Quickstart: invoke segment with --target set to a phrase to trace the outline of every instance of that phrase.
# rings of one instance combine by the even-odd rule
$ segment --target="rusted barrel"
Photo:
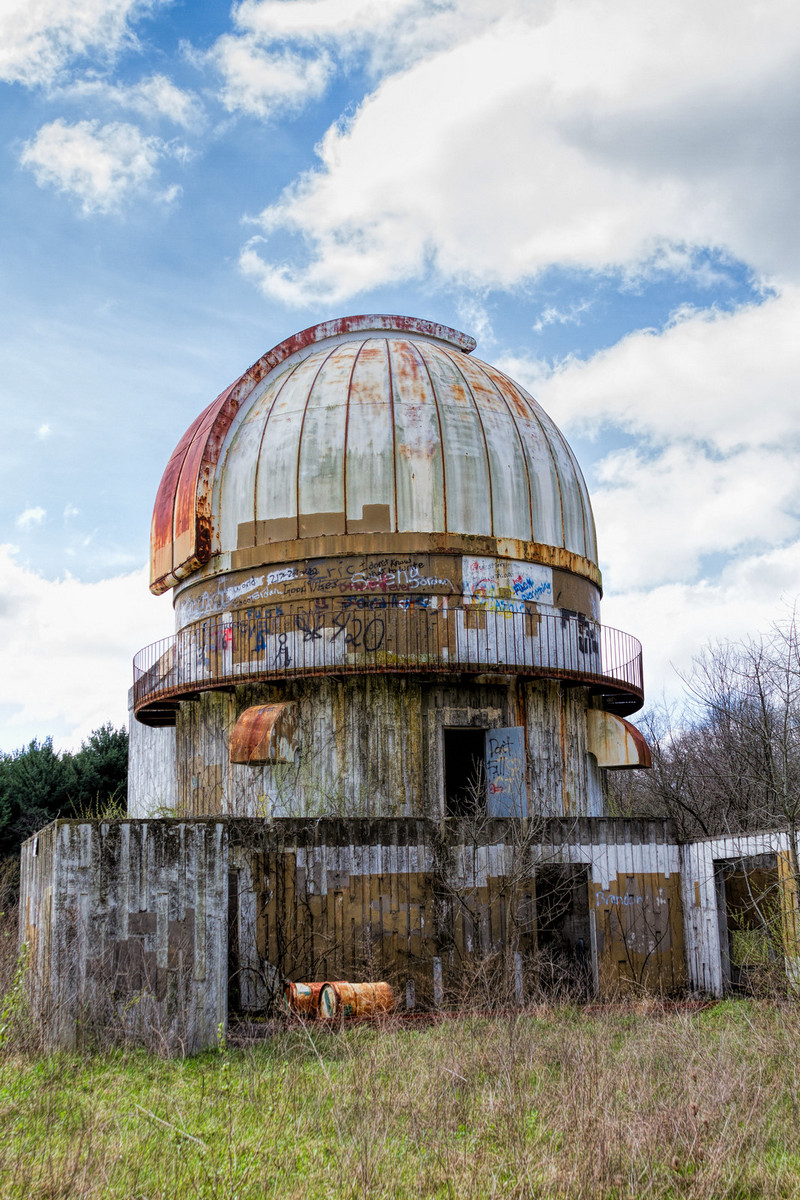
[[[284,991],[284,1006],[289,1013],[315,1019],[319,1014],[320,994],[325,984],[320,982],[287,982]]]
[[[367,983],[353,983],[346,981],[327,982],[323,987],[319,999],[319,1015],[324,1018],[331,1019],[338,1016],[343,1017],[368,1016],[392,1011],[394,1004],[394,995],[391,987],[387,982]]]

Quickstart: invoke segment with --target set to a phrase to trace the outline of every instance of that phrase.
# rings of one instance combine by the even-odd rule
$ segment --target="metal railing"
[[[608,706],[619,712],[631,712],[642,706],[643,691],[641,644],[632,636],[573,613],[542,614],[524,601],[496,599],[451,603],[449,597],[416,595],[370,598],[348,597],[224,612],[186,626],[176,634],[142,649],[134,658],[134,709],[146,721],[146,710],[171,699],[222,686],[325,674],[339,675],[390,672],[514,673],[526,676],[567,679],[591,685],[607,694]]]

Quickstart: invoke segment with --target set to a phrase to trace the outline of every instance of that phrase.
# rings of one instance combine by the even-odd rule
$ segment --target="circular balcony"
[[[643,705],[642,645],[630,635],[565,610],[545,614],[523,600],[491,598],[452,603],[449,597],[416,594],[409,596],[352,597],[259,607],[215,614],[141,650],[134,658],[134,712],[147,725],[173,725],[179,702],[202,691],[261,681],[274,681],[327,674],[336,676],[387,673],[480,675],[511,674],[529,678],[558,679],[589,686],[602,697],[603,707],[623,717]]]

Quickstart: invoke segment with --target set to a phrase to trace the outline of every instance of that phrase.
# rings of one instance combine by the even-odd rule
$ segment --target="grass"
[[[247,1049],[224,1049],[182,1061],[162,1061],[140,1052],[44,1056],[4,1049],[0,1055],[0,1194],[4,1197],[209,1197],[242,1200],[259,1197],[609,1197],[787,1197],[800,1195],[800,1013],[765,1002],[737,1002],[690,1014],[643,1004],[637,1011],[592,1013],[567,1008],[490,1018],[471,1017],[414,1029],[393,1022],[332,1033],[300,1026]]]
[[[748,1200],[763,1197],[800,1197],[800,1006],[787,1001],[732,1001],[699,1011],[676,1011],[652,1001],[616,1008],[542,1007],[513,1015],[467,1016],[414,1027],[393,1019],[329,1033],[316,1025],[296,1026],[245,1049],[221,1048],[189,1060],[164,1060],[133,1050],[86,1054],[43,1054],[25,1016],[24,991],[16,987],[16,918],[9,912],[0,923],[0,1187],[2,1200],[162,1200],[174,1197],[213,1200],[404,1198],[537,1198]]]

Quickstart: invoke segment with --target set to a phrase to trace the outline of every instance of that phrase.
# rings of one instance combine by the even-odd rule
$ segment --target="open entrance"
[[[551,864],[537,865],[535,879],[537,943],[539,966],[539,984],[547,993],[586,998],[592,993],[592,972],[588,886],[588,866],[581,864]]]
[[[486,730],[482,728],[443,728],[444,759],[444,782],[447,817],[467,817],[486,812],[486,791],[485,768]]]
[[[723,986],[726,992],[750,994],[783,983],[785,976],[780,881],[776,853],[719,861],[714,863],[717,894]]]

